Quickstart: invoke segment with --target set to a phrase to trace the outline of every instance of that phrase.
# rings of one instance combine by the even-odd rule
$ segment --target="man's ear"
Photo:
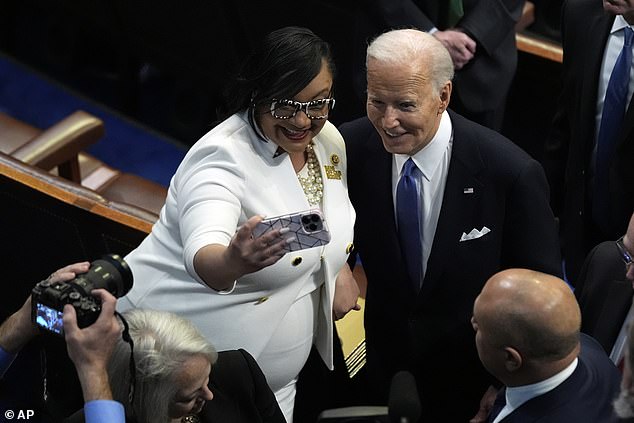
[[[504,347],[505,355],[505,362],[504,362],[507,372],[512,373],[518,371],[522,367],[523,361],[522,356],[519,351],[512,347]]]
[[[443,86],[440,91],[440,102],[439,113],[437,114],[440,114],[446,110],[449,104],[452,90],[452,82],[453,81],[449,80]]]

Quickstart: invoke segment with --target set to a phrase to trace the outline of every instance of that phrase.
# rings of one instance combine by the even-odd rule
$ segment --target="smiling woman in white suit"
[[[119,303],[119,309],[138,307],[166,310],[190,319],[219,350],[243,348],[256,358],[277,398],[287,420],[291,423],[297,377],[314,343],[327,366],[333,368],[332,320],[357,307],[358,288],[346,261],[352,244],[355,213],[348,197],[345,147],[341,135],[326,118],[333,105],[333,65],[329,46],[308,29],[290,27],[271,32],[244,65],[231,94],[234,113],[204,136],[191,148],[172,179],[165,205],[151,233],[140,246],[126,257],[134,276],[134,287]],[[253,237],[251,233],[264,216],[271,217],[319,207],[331,232],[331,240],[327,245],[284,254],[290,234],[274,230],[260,237]]]

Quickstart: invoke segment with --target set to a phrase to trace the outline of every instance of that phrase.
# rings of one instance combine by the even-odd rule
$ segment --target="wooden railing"
[[[530,54],[549,60],[560,63],[563,61],[563,51],[561,45],[553,41],[547,40],[531,34],[527,32],[520,32],[516,34],[516,41],[518,50]]]

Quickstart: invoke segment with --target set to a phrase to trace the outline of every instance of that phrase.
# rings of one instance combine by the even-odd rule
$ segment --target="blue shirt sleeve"
[[[15,358],[16,358],[17,354],[13,354],[9,353],[6,351],[1,347],[0,348],[0,379],[2,378],[11,365]]]
[[[85,421],[87,423],[125,423],[125,414],[123,405],[117,401],[109,400],[94,400],[85,403],[84,407]]]

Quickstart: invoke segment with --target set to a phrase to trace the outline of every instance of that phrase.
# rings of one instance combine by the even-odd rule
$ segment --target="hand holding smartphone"
[[[294,236],[295,240],[287,244],[284,249],[288,252],[296,251],[321,246],[328,244],[331,238],[324,218],[320,210],[316,209],[312,209],[303,211],[264,219],[257,225],[253,231],[253,236],[256,238],[272,230],[287,228],[290,230],[284,237]]]

